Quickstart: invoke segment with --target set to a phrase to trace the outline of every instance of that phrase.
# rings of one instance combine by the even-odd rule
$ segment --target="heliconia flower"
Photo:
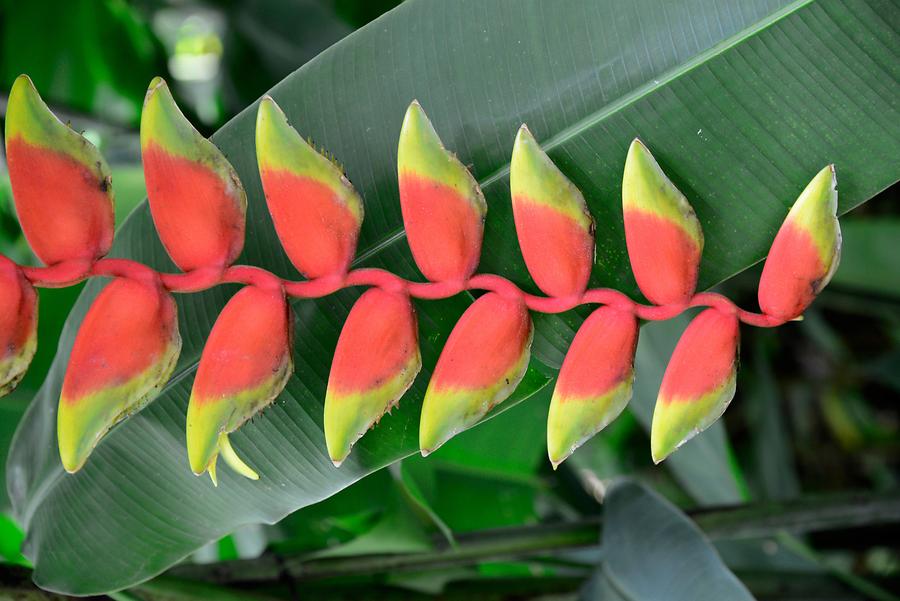
[[[6,119],[6,150],[11,185],[17,213],[24,234],[35,254],[48,266],[67,260],[80,259],[91,261],[105,255],[111,247],[114,231],[114,204],[109,167],[97,149],[82,136],[56,118],[40,97],[31,80],[23,74],[16,79],[9,97]]]
[[[487,205],[479,186],[470,173],[454,155],[447,151],[418,102],[413,101],[406,112],[400,135],[398,154],[398,172],[401,208],[408,242],[417,265],[427,279],[433,281],[464,281],[474,272],[479,263]]]
[[[734,396],[736,384],[737,356],[739,340],[739,321],[735,315],[709,308],[697,315],[683,333],[675,349],[665,372],[654,411],[651,429],[651,451],[654,462],[659,463],[680,446],[711,425],[721,416]]]
[[[216,484],[216,461],[219,453],[237,473],[258,480],[258,475],[235,454],[227,436],[271,403],[283,390],[293,371],[293,314],[282,291],[246,286],[234,295],[222,310],[209,336],[199,363],[188,406],[186,433],[189,462],[193,472],[198,475],[208,472]]]
[[[585,442],[618,416],[631,398],[634,373],[634,357],[638,336],[638,324],[634,314],[605,305],[595,310],[582,325],[572,343],[561,368],[551,401],[548,419],[547,441],[549,458],[555,468]]]
[[[161,240],[171,258],[182,271],[189,271],[200,268],[220,268],[230,265],[240,254],[244,243],[246,195],[236,172],[221,152],[195,129],[180,111],[164,81],[157,76],[151,83],[145,98],[140,131],[142,158],[151,214]]]
[[[338,467],[349,454],[353,444],[387,412],[393,408],[412,384],[421,367],[416,318],[409,296],[372,287],[357,300],[346,321],[339,338],[329,378],[324,409],[324,427],[327,449],[332,460]]]
[[[800,316],[817,295],[830,281],[839,264],[841,248],[841,233],[837,216],[837,196],[836,177],[833,164],[820,171],[806,187],[792,206],[773,243],[764,267],[759,286],[758,295],[760,307],[764,313],[788,320]]]
[[[434,369],[423,403],[420,425],[420,448],[423,456],[431,453],[455,435],[477,423],[489,410],[507,398],[515,389],[525,374],[528,365],[533,334],[532,321],[523,300],[507,298],[490,291],[476,300],[464,313],[452,331]]]
[[[7,394],[13,390],[25,374],[36,350],[37,344],[37,318],[38,297],[31,283],[27,281],[17,266],[0,255],[0,396]]]
[[[113,280],[98,295],[81,324],[68,363],[62,387],[58,413],[58,444],[63,467],[72,474],[81,468],[100,439],[116,423],[140,410],[154,398],[172,373],[181,349],[176,305],[172,297],[156,283],[123,278]]]
[[[666,176],[650,152],[639,139],[635,139],[629,149],[624,170],[622,190],[624,221],[627,248],[635,278],[643,294],[652,302],[659,305],[687,303],[695,291],[703,245],[703,234],[695,213],[685,197]]]
[[[581,294],[587,286],[594,260],[594,223],[581,192],[565,177],[542,150],[528,129],[524,124],[517,134],[511,159],[510,180],[513,214],[519,242],[527,268],[540,289],[549,296],[564,297]]]
[[[280,240],[288,256],[297,269],[309,279],[347,272],[354,255],[359,231],[363,216],[363,201],[337,166],[310,146],[289,124],[285,115],[271,97],[265,96],[258,109],[256,132],[256,150],[259,169],[268,207]]]

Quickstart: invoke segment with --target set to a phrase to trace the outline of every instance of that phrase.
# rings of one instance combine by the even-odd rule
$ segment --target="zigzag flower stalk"
[[[191,126],[159,77],[150,84],[142,117],[141,140],[151,213],[162,243],[182,273],[159,273],[132,260],[104,258],[112,242],[113,181],[98,150],[52,115],[27,77],[21,76],[10,94],[6,138],[14,200],[27,240],[46,267],[24,267],[0,256],[0,393],[9,392],[24,374],[36,348],[37,287],[65,286],[95,276],[113,278],[95,300],[78,330],[62,387],[58,416],[59,452],[66,471],[76,472],[109,428],[150,403],[172,373],[180,350],[177,309],[171,293],[191,293],[229,282],[244,285],[222,309],[201,356],[187,412],[188,461],[193,472],[215,477],[218,456],[239,474],[255,480],[259,474],[236,454],[228,436],[277,398],[293,373],[293,314],[287,299],[319,298],[347,287],[368,286],[351,309],[336,346],[323,409],[327,453],[337,467],[349,457],[353,444],[400,402],[422,367],[413,299],[447,298],[465,290],[482,292],[455,325],[434,368],[422,405],[419,446],[424,456],[478,421],[513,392],[528,368],[533,330],[531,312],[559,313],[583,304],[600,305],[581,326],[560,371],[548,413],[548,456],[555,467],[621,412],[631,397],[639,320],[669,319],[690,307],[706,307],[685,330],[663,378],[651,429],[651,455],[657,463],[722,415],[734,395],[740,323],[769,328],[798,317],[831,278],[840,257],[836,180],[831,165],[815,176],[790,210],[768,256],[759,288],[760,314],[742,310],[721,295],[695,292],[703,243],[699,220],[687,201],[639,139],[627,151],[622,184],[623,219],[627,248],[636,282],[652,305],[639,304],[616,290],[588,287],[595,256],[594,223],[584,196],[550,159],[526,127],[519,129],[511,162],[511,201],[517,234],[528,271],[546,296],[531,295],[501,276],[476,273],[488,207],[474,177],[444,145],[419,104],[412,102],[401,127],[398,157],[400,204],[412,256],[428,282],[412,282],[380,269],[350,269],[364,213],[363,202],[339,167],[302,139],[270,96],[260,102],[256,136],[257,161],[267,205],[286,255],[307,280],[288,282],[260,268],[233,264],[243,249],[247,198],[235,172],[222,153]]]

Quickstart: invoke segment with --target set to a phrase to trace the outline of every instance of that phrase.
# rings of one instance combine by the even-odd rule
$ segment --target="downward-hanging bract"
[[[739,322],[735,316],[710,307],[695,317],[680,338],[665,372],[654,411],[651,429],[651,452],[654,462],[660,462],[680,446],[708,427],[720,417],[734,396],[736,384],[737,354],[739,339]]]
[[[631,398],[634,373],[634,358],[638,337],[638,323],[633,313],[607,306],[595,310],[581,326],[569,349],[560,371],[551,401],[547,427],[547,442],[550,461],[556,467],[588,439],[601,430],[619,415]]]
[[[315,278],[346,273],[354,256],[359,231],[363,218],[363,202],[339,168],[331,161],[319,153],[290,126],[285,115],[273,100],[267,96],[261,101],[258,111],[256,131],[256,155],[267,204],[280,241],[292,263],[306,278]]]
[[[37,319],[38,299],[37,294],[31,283],[24,277],[18,266],[0,255],[0,397],[12,391],[25,374],[36,350],[37,344]]]
[[[836,217],[837,203],[837,190],[834,166],[830,165],[821,170],[805,188],[790,210],[773,243],[764,267],[758,290],[759,304],[764,313],[788,320],[800,316],[818,294],[829,282],[839,264],[841,247],[841,231]]]
[[[141,149],[149,204],[154,223],[163,245],[174,262],[182,271],[190,271],[202,268],[221,269],[231,264],[243,249],[246,206],[246,195],[236,172],[221,152],[195,129],[179,110],[165,82],[157,76],[151,83],[146,96],[141,121]]]
[[[354,305],[341,332],[333,360],[325,398],[324,425],[326,444],[330,459],[339,466],[347,457],[353,444],[397,403],[413,382],[421,367],[417,327],[413,306],[407,294],[374,288],[365,292]]]
[[[24,234],[36,256],[47,265],[78,259],[91,262],[105,255],[112,245],[114,230],[114,205],[110,169],[96,147],[52,114],[27,76],[23,75],[17,78],[10,93],[6,117],[6,151],[11,185],[17,214]]]
[[[211,331],[199,363],[188,407],[186,432],[189,461],[192,471],[197,475],[207,472],[216,484],[216,461],[219,453],[237,473],[256,480],[259,476],[236,455],[227,436],[268,405],[281,393],[293,371],[293,316],[282,290],[247,286],[233,296],[222,311]]]
[[[525,125],[520,128],[513,150],[510,171],[512,206],[518,239],[528,270],[540,289],[550,297],[567,297],[581,294],[587,286],[594,260],[594,223],[581,192],[565,177],[542,150]]]
[[[651,455],[657,463],[720,417],[734,394],[740,322],[770,327],[798,317],[835,273],[840,254],[836,183],[831,165],[817,174],[795,202],[772,245],[759,286],[760,315],[743,311],[721,295],[694,294],[704,239],[693,210],[639,139],[629,147],[622,182],[622,208],[627,249],[637,284],[654,306],[640,305],[613,289],[586,290],[594,257],[593,221],[582,194],[549,159],[524,125],[517,136],[510,165],[511,201],[518,239],[528,271],[547,299],[528,294],[498,275],[474,275],[481,251],[486,202],[473,176],[442,144],[419,104],[413,101],[404,120],[397,154],[401,210],[412,255],[428,282],[416,283],[379,269],[350,270],[363,216],[363,202],[337,165],[305,142],[269,96],[260,101],[256,137],[257,162],[266,200],[278,237],[291,261],[309,281],[289,282],[259,268],[232,265],[243,248],[246,200],[243,188],[227,158],[186,121],[161,78],[148,89],[141,126],[141,144],[151,212],[163,245],[183,274],[162,274],[131,260],[105,258],[113,238],[113,196],[108,168],[96,148],[53,116],[26,76],[17,80],[8,101],[6,143],[14,201],[27,240],[46,268],[22,267],[0,256],[0,395],[9,392],[24,374],[36,348],[37,297],[33,286],[62,286],[96,275],[114,278],[96,298],[78,330],[64,378],[57,419],[60,458],[66,471],[77,471],[109,428],[148,404],[171,374],[181,349],[173,292],[189,293],[227,282],[246,285],[224,307],[203,350],[187,412],[187,446],[191,470],[215,477],[218,456],[248,479],[259,476],[232,448],[228,435],[278,397],[292,374],[293,320],[287,297],[317,298],[348,286],[371,285],[357,300],[341,332],[331,369],[324,407],[325,447],[336,466],[347,458],[355,441],[398,404],[421,367],[413,299],[436,299],[467,290],[484,291],[456,323],[436,364],[422,404],[419,445],[424,456],[479,420],[514,391],[528,367],[533,329],[529,310],[558,312],[580,304],[601,303],[578,330],[560,371],[548,414],[548,456],[555,467],[621,412],[631,395],[639,319],[666,319],[690,306],[707,306],[684,331],[663,378],[651,429]]]
[[[115,424],[140,410],[155,397],[174,369],[181,347],[175,301],[156,281],[118,278],[108,284],[95,299],[80,326],[67,366],[58,408],[57,430],[60,455],[64,467],[69,473],[79,470],[103,435]]]
[[[446,150],[421,106],[415,100],[408,108],[401,130],[398,154],[398,171],[401,208],[408,241],[415,261],[424,276],[430,281],[464,281],[474,272],[479,262],[487,205],[478,184],[469,172],[455,156]]]
[[[684,196],[665,175],[649,151],[640,140],[635,139],[630,146],[625,164],[622,187],[623,216],[627,249],[635,278],[642,292],[649,300],[658,305],[687,303],[695,291],[703,245],[703,235],[694,211]]]
[[[532,320],[524,303],[520,298],[507,298],[492,292],[479,297],[464,313],[449,336],[432,375],[423,403],[420,425],[420,448],[423,455],[431,453],[455,435],[477,423],[493,407],[507,398],[515,389],[524,375],[528,365],[533,334]]]

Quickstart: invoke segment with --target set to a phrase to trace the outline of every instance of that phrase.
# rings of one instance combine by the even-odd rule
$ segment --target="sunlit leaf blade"
[[[281,290],[266,290],[248,285],[234,295],[219,315],[206,343],[197,369],[187,413],[187,446],[191,470],[198,475],[208,470],[215,483],[216,458],[220,452],[232,467],[255,480],[255,473],[238,460],[228,441],[228,435],[261,411],[279,395],[293,371],[292,338],[293,316]]]
[[[296,268],[309,279],[346,272],[354,255],[359,231],[363,218],[363,202],[338,166],[318,152],[291,127],[285,115],[272,98],[267,96],[259,104],[256,128],[256,152],[260,175],[267,202],[281,245]]]
[[[634,359],[638,336],[638,325],[634,314],[606,306],[595,310],[580,328],[570,347],[559,374],[550,405],[547,428],[547,443],[550,462],[556,467],[589,438],[601,430],[620,414],[631,398],[634,373]]]
[[[36,351],[37,343],[38,296],[32,285],[27,281],[16,265],[0,256],[0,397],[11,392],[24,376]]]
[[[516,231],[525,262],[538,287],[549,296],[566,297],[581,294],[586,288],[594,261],[594,223],[581,192],[565,177],[542,150],[525,125],[519,129],[513,149],[510,171],[510,184]]]
[[[232,263],[241,252],[244,242],[246,194],[236,172],[220,150],[194,128],[178,108],[165,82],[157,76],[151,83],[146,95],[141,121],[141,151],[150,208],[159,237],[173,261],[183,272],[201,268],[221,268]]]
[[[81,324],[67,367],[58,406],[57,431],[60,457],[67,472],[75,472],[81,469],[96,445],[113,425],[139,411],[154,399],[173,371],[181,348],[176,306],[172,297],[155,283],[126,279],[115,279],[106,286],[94,302]]]
[[[651,451],[654,462],[659,463],[680,446],[713,423],[723,414],[735,394],[739,332],[739,323],[736,316],[711,308],[703,311],[692,320],[677,344],[663,378],[654,412],[651,433]]]
[[[803,313],[816,296],[830,281],[839,264],[841,249],[841,231],[836,215],[838,205],[837,198],[837,183],[833,164],[821,170],[805,188],[792,207],[774,240],[764,267],[759,286],[759,304],[764,313],[791,320]]]
[[[700,225],[693,209],[685,197],[668,178],[645,145],[636,138],[628,150],[622,183],[622,196],[625,236],[633,273],[642,293],[657,305],[685,303],[693,294],[696,286],[704,240]]]
[[[420,446],[423,456],[431,453],[456,434],[474,425],[493,407],[507,398],[516,387],[524,375],[530,357],[533,329],[528,311],[521,299],[507,299],[496,293],[489,293],[477,299],[458,321],[443,350],[434,371],[423,402],[420,426]]]
[[[69,259],[92,260],[107,253],[113,241],[114,221],[112,182],[109,167],[97,149],[84,137],[60,121],[48,108],[27,75],[17,77],[10,93],[6,116],[6,156],[16,209],[21,227],[34,253],[46,264],[50,265]]]
[[[340,465],[346,458],[355,442],[395,406],[412,384],[422,365],[418,341],[417,325],[412,304],[407,295],[374,288],[365,292],[354,305],[343,327],[335,352],[330,372],[324,410],[324,429],[329,455],[335,465]]]
[[[424,111],[416,100],[408,108],[401,128],[397,162],[400,191],[400,201],[407,239],[418,267],[427,279],[434,281],[452,281],[463,280],[473,273],[479,262],[487,206],[479,185],[466,168],[453,154],[446,150]]]

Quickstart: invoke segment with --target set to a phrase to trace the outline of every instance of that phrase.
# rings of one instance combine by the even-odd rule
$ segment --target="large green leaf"
[[[695,206],[707,236],[701,282],[708,286],[761,259],[792,200],[823,163],[837,162],[843,212],[895,181],[900,140],[898,34],[891,2],[727,0],[720,2],[645,0],[545,2],[411,0],[330,48],[271,91],[296,127],[338,156],[367,203],[359,264],[387,267],[409,278],[418,275],[403,238],[395,178],[396,140],[405,107],[413,97],[421,101],[444,139],[481,180],[489,205],[482,267],[530,286],[516,243],[508,196],[508,157],[517,126],[525,120],[561,168],[583,190],[598,224],[599,249],[593,282],[636,292],[627,264],[619,208],[619,183],[628,141],[640,134]],[[324,452],[321,419],[325,382],[340,325],[358,291],[297,304],[296,372],[278,404],[235,436],[234,443],[264,478],[252,483],[223,472],[219,489],[189,474],[184,448],[184,413],[193,374],[206,335],[233,288],[225,287],[179,299],[185,350],[174,377],[157,402],[113,431],[77,476],[64,475],[55,448],[55,403],[75,330],[100,285],[94,281],[75,308],[60,343],[57,362],[19,430],[8,464],[8,485],[17,515],[29,533],[24,550],[35,565],[35,581],[50,589],[83,594],[122,587],[158,573],[199,546],[246,523],[276,520],[291,510],[313,503],[415,449],[417,416],[424,386],[447,333],[469,298],[418,303],[425,368],[399,409],[364,438],[341,469],[333,469]],[[278,246],[262,200],[253,149],[254,105],[213,136],[245,182],[249,194],[248,239],[242,260],[289,276],[296,275]],[[123,228],[114,253],[172,269],[156,238],[146,207],[141,207]],[[539,319],[535,355],[549,365],[556,365],[583,312]],[[534,364],[517,398],[537,390],[544,381]]]

